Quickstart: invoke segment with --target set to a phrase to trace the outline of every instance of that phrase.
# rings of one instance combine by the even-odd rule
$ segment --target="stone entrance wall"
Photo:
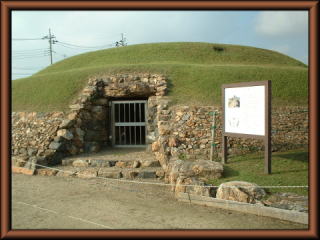
[[[41,160],[43,164],[52,165],[59,163],[63,157],[70,155],[75,155],[84,152],[97,152],[102,148],[110,145],[110,125],[109,102],[115,99],[124,98],[128,99],[133,98],[143,98],[148,99],[149,113],[147,117],[148,127],[147,143],[151,144],[156,139],[157,135],[155,124],[157,124],[157,103],[166,92],[167,86],[165,77],[161,75],[140,73],[141,74],[125,74],[90,78],[87,85],[79,95],[79,96],[70,107],[70,111],[65,114],[61,112],[58,119],[54,113],[46,114],[46,118],[40,118],[41,114],[33,114],[34,119],[30,117],[23,120],[16,116],[21,116],[28,115],[28,113],[13,113],[13,140],[13,149],[14,163],[21,162],[20,166],[30,166],[30,163],[36,163],[40,164],[38,160]],[[23,133],[28,129],[20,127],[22,121],[26,125],[31,125],[36,121],[39,126],[33,129],[32,134],[34,139],[40,136],[46,140],[46,144],[42,145],[37,142],[34,144],[48,154],[41,155],[42,158],[34,158],[34,154],[25,155],[24,151],[31,152],[31,147],[21,150],[21,142],[30,141]],[[51,129],[53,123],[54,129]]]
[[[45,165],[53,165],[59,163],[64,156],[75,155],[84,152],[97,152],[102,148],[110,146],[110,111],[109,102],[115,99],[143,98],[148,100],[147,131],[147,143],[165,171],[170,162],[178,160],[208,160],[212,141],[211,132],[212,117],[209,112],[217,111],[215,142],[215,157],[219,157],[221,150],[221,109],[215,109],[209,106],[170,106],[170,99],[166,96],[167,84],[165,76],[154,74],[137,73],[137,74],[94,77],[89,79],[88,84],[79,95],[75,102],[71,105],[69,113],[12,113],[12,154],[16,165],[30,167],[31,163],[41,163]],[[285,107],[283,108],[273,108],[272,113],[272,151],[285,150],[308,146],[308,107]],[[229,138],[229,153],[244,153],[253,151],[262,150],[263,145],[261,141],[257,140]]]

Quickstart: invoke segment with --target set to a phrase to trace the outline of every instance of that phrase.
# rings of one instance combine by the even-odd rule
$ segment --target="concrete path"
[[[19,174],[12,174],[12,229],[131,229],[307,229],[307,225],[292,223],[275,219],[208,207],[195,205],[176,201],[168,190],[166,186],[155,186],[132,183],[119,183],[110,180],[94,179],[83,179],[71,177],[28,176]]]

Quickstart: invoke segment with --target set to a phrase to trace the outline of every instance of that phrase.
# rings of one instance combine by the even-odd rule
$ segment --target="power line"
[[[40,69],[44,67],[34,68],[21,68],[17,67],[19,68],[13,67],[12,70],[16,70],[29,71],[35,71]]]
[[[41,38],[12,38],[12,40],[17,41],[34,40],[44,40]]]
[[[72,47],[62,44],[58,42],[57,45],[67,48],[73,50],[79,51],[83,50],[83,49]]]
[[[16,60],[29,59],[29,58],[42,57],[46,57],[50,55],[48,54],[46,55],[32,56],[19,57],[15,57]]]
[[[44,55],[49,53],[49,51],[45,51],[45,52],[28,53],[20,54],[13,54],[12,57],[24,57],[35,56]]]
[[[16,73],[12,73],[12,75],[23,76],[27,76],[32,75],[30,72],[30,74]]]
[[[28,72],[29,71],[36,71],[36,69],[29,69],[31,70],[17,68],[12,68],[12,70],[26,71]]]
[[[101,48],[113,46],[113,44],[110,44],[98,46],[82,46],[68,43],[59,41],[56,41],[59,43],[57,44],[69,46],[71,47],[82,48],[92,48],[96,49],[97,48]]]
[[[79,51],[84,50],[93,50],[91,49],[86,48],[82,48],[66,45],[59,42],[57,44],[60,46],[70,49]]]
[[[22,40],[20,41],[29,40],[45,40],[47,39],[49,43],[49,47],[48,49],[44,49],[38,48],[40,49],[21,50],[13,51],[12,53],[12,57],[17,60],[21,60],[35,57],[39,57],[50,56],[50,64],[54,63],[53,62],[53,53],[64,57],[64,58],[68,56],[65,54],[58,53],[53,50],[53,44],[57,44],[62,47],[77,51],[83,51],[97,49],[102,49],[104,48],[117,46],[117,47],[121,46],[125,46],[127,45],[126,38],[124,38],[124,34],[122,32],[121,35],[121,40],[114,43],[104,45],[96,46],[85,46],[56,40],[56,38],[52,33],[51,35],[51,30],[49,27],[49,34],[41,38],[14,38],[11,40]]]
[[[62,54],[55,51],[52,52],[65,58],[68,56],[66,54]]]
[[[38,66],[40,67],[35,67],[31,68],[33,67],[28,68],[18,67],[12,67],[12,69],[21,70],[35,70],[47,67],[45,66]]]
[[[40,49],[34,49],[20,50],[15,50],[11,52],[14,53],[19,53],[17,54],[22,53],[27,53],[32,52],[30,53],[42,51],[49,50],[48,48],[42,48]]]
[[[38,52],[34,53],[21,54],[17,54],[11,55],[15,57],[32,56],[44,55],[49,53],[49,51],[44,51],[46,52],[40,52],[36,53]]]

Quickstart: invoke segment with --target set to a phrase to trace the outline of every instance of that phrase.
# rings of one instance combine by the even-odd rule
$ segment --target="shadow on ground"
[[[239,171],[237,171],[231,168],[230,166],[224,165],[224,168],[223,177],[226,177],[224,178],[230,177],[239,176]]]
[[[284,158],[297,161],[306,162],[307,162],[309,158],[309,154],[306,150],[305,152],[293,153],[282,154],[278,154],[272,155],[276,157]]]

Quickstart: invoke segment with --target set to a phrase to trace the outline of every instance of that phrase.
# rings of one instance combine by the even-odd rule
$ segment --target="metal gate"
[[[138,147],[145,146],[146,142],[146,105],[147,101],[143,100],[134,100],[130,101],[112,101],[112,140],[113,146],[118,147]]]

